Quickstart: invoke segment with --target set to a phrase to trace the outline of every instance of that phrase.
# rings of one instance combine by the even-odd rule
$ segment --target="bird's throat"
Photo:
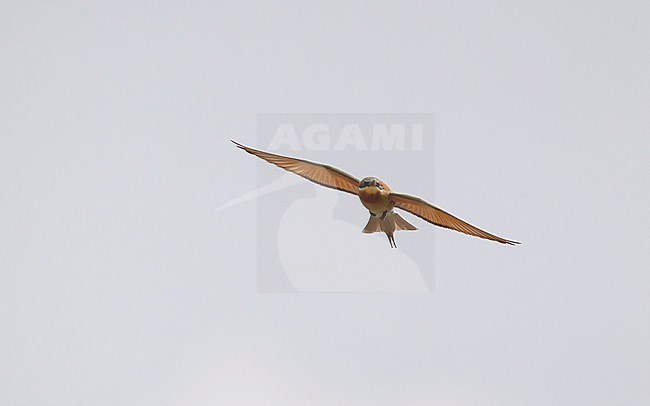
[[[362,201],[376,201],[381,199],[382,195],[381,191],[377,188],[373,187],[367,187],[359,191],[359,197],[360,197]]]
[[[384,193],[379,189],[375,187],[367,187],[360,190],[358,194],[361,201],[364,206],[373,212],[382,212],[388,209],[390,205],[390,200],[388,196],[388,193]]]

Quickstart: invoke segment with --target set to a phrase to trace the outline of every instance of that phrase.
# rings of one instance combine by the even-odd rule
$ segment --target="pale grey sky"
[[[316,405],[641,405],[650,403],[650,223],[649,198],[650,102],[648,1],[444,2],[149,2],[4,2],[0,6],[1,52],[0,147],[0,405],[143,405],[303,404]],[[435,250],[433,294],[260,294],[257,285],[258,220],[255,201],[215,212],[217,207],[258,187],[257,162],[230,144],[229,138],[256,146],[256,120],[260,113],[432,113],[435,117],[435,174],[435,195],[407,167],[396,164],[386,182],[400,185],[485,228],[525,243],[511,248],[436,228],[408,216],[421,230],[397,239],[401,245],[430,243]],[[335,160],[357,176],[371,175],[365,161],[339,155]],[[364,211],[355,204],[340,206],[341,216],[352,219]]]

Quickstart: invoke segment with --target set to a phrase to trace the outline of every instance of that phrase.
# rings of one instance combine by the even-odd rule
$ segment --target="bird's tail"
[[[370,233],[383,232],[387,235],[391,248],[397,248],[394,237],[394,232],[404,230],[417,230],[417,228],[409,223],[400,216],[392,211],[387,213],[383,220],[382,220],[380,216],[372,216],[363,231],[363,233]]]
[[[408,222],[399,215],[395,213],[393,213],[393,217],[395,225],[395,231],[401,231],[403,230],[408,231],[412,231],[419,230],[414,226]]]
[[[369,233],[384,232],[387,234],[391,234],[397,231],[405,230],[410,231],[417,230],[416,227],[409,223],[398,214],[390,211],[382,221],[380,216],[371,216],[366,226],[363,230],[363,233]]]

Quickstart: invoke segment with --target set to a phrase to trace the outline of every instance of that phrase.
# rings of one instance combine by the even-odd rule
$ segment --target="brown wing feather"
[[[359,180],[352,176],[336,168],[326,165],[295,158],[288,157],[257,150],[232,141],[238,147],[249,153],[281,168],[298,175],[308,180],[325,187],[357,195],[359,184]]]
[[[396,207],[409,212],[435,225],[451,229],[470,235],[506,244],[512,245],[519,244],[519,242],[508,240],[494,235],[478,228],[440,209],[417,197],[402,194],[393,193],[389,194]]]

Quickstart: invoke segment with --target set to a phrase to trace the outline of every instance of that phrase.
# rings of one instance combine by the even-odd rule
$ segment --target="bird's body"
[[[370,212],[376,215],[380,215],[384,212],[393,208],[392,204],[389,197],[389,193],[383,191],[376,187],[367,187],[359,190],[358,196],[361,202]]]
[[[403,231],[418,230],[393,210],[397,208],[407,211],[435,225],[455,230],[474,236],[511,245],[520,243],[505,239],[484,231],[430,204],[419,198],[403,194],[395,193],[382,181],[374,177],[367,177],[360,181],[347,173],[333,167],[304,160],[273,154],[247,147],[233,141],[241,149],[266,161],[322,186],[356,195],[364,206],[370,213],[370,218],[363,232],[368,233],[382,232],[386,234],[393,249],[397,247],[394,238],[394,231]]]
[[[391,247],[396,247],[394,236],[394,231],[414,231],[418,229],[406,221],[393,210],[395,206],[390,197],[391,191],[389,187],[379,179],[373,177],[369,177],[362,180],[359,185],[358,195],[361,202],[369,211],[371,216],[368,223],[362,232],[367,233],[383,232],[387,235]]]

